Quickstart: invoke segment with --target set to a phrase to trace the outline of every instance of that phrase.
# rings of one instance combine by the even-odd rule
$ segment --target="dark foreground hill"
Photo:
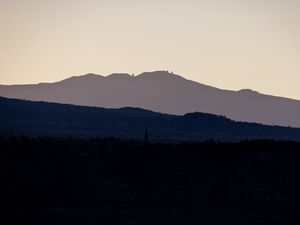
[[[59,104],[40,102],[34,102],[12,99],[0,98],[0,134],[8,136],[11,135],[44,136],[44,135],[61,137],[65,136],[82,137],[86,138],[95,137],[116,137],[126,139],[143,139],[145,131],[147,128],[150,141],[198,141],[210,139],[223,140],[264,139],[291,140],[300,140],[300,129],[275,126],[269,126],[252,123],[238,122],[233,121],[224,117],[203,113],[190,113],[183,116],[168,115],[135,108],[109,109]]]
[[[108,225],[163,225],[167,224],[178,225],[186,224],[191,225],[205,224],[214,225],[263,225],[267,224],[278,225],[298,225],[300,221],[300,144],[291,142],[257,141],[234,143],[216,143],[212,142],[193,144],[151,144],[113,139],[94,139],[90,140],[42,138],[33,139],[13,138],[0,138],[0,199],[1,213],[0,224],[52,225],[56,224],[71,225],[94,225],[99,224]]]

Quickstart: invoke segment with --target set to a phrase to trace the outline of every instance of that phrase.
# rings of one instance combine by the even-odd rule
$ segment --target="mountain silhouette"
[[[14,135],[39,136],[80,137],[84,138],[101,137],[114,137],[128,139],[143,140],[147,135],[147,141],[169,141],[173,142],[192,141],[201,141],[211,139],[225,141],[233,141],[249,139],[260,139],[291,140],[300,141],[300,129],[284,127],[263,125],[255,123],[237,122],[231,120],[225,117],[204,113],[189,113],[182,116],[158,113],[147,110],[135,108],[108,109],[102,108],[70,105],[54,103],[36,102],[22,100],[10,99],[0,97],[0,135],[9,136]]]
[[[236,121],[255,122],[270,125],[274,125],[300,127],[300,101],[281,97],[265,95],[249,89],[245,89],[237,91],[224,90],[198,83],[184,78],[178,75],[164,71],[156,71],[154,72],[146,72],[136,76],[119,73],[104,76],[93,74],[89,74],[81,76],[76,76],[54,83],[43,83],[28,85],[0,85],[0,96],[28,100],[52,102],[88,106],[95,106],[109,108],[134,107],[148,109],[153,111],[177,115],[182,115],[192,112],[202,112],[225,116]]]

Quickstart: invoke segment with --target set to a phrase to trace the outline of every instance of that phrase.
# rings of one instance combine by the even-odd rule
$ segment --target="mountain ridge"
[[[242,89],[238,91],[226,90],[217,88],[186,79],[182,76],[164,71],[155,71],[153,72],[146,72],[136,76],[124,73],[115,73],[105,76],[90,73],[82,76],[74,76],[55,83],[47,83],[28,85],[6,86],[0,86],[0,96],[11,98],[20,98],[26,100],[53,102],[79,105],[86,106],[93,106],[109,108],[136,107],[169,114],[182,115],[191,112],[202,112],[225,116],[236,121],[255,122],[270,125],[276,125],[296,127],[300,127],[300,100],[263,94],[253,90],[247,89]]]
[[[195,142],[208,140],[233,141],[256,139],[291,140],[296,141],[300,141],[300,129],[276,126],[269,126],[255,123],[237,122],[225,117],[206,113],[195,112],[186,114],[182,116],[159,113],[144,109],[127,107],[119,109],[110,109],[97,107],[79,106],[55,103],[40,102],[11,99],[0,97],[0,135],[7,136],[15,135],[38,136],[71,137],[89,138],[100,137],[113,137],[125,139],[143,140],[145,128],[149,130],[149,136],[152,141],[182,142],[186,141]]]

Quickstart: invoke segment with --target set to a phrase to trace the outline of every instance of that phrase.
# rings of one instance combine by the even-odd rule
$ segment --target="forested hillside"
[[[252,123],[236,122],[224,117],[198,112],[186,114],[183,116],[178,116],[158,113],[142,109],[134,108],[109,109],[93,107],[86,107],[70,105],[27,101],[3,98],[0,97],[0,134],[5,136],[16,135],[36,136],[77,137],[85,138],[98,137],[116,137],[126,139],[142,140],[144,138],[145,130],[148,130],[149,141],[164,142],[201,141],[210,139],[232,141],[251,139],[297,140],[300,140],[300,129],[275,126],[268,126]]]

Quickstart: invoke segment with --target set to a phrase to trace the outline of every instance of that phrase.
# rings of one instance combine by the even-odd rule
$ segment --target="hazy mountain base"
[[[38,138],[34,139],[10,137],[12,138],[0,138],[1,203],[2,211],[7,216],[1,218],[1,224],[28,224],[32,225],[49,224],[76,224],[80,225],[99,224],[215,224],[246,224],[299,224],[300,208],[300,143],[292,142],[260,141],[233,143],[210,142],[193,144],[184,143],[175,145],[167,144],[153,144],[113,139],[92,139],[88,140],[78,139]]]

